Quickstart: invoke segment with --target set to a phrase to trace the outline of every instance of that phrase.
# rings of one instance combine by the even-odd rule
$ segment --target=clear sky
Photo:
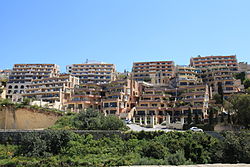
[[[250,64],[250,0],[0,0],[0,69],[11,68],[16,63],[54,63],[60,65],[62,72],[65,72],[66,65],[83,62],[87,59],[115,63],[118,71],[131,70],[132,62],[141,61],[174,60],[176,64],[188,64],[190,57],[199,55],[203,56],[216,55],[227,55],[236,54],[239,61],[246,61]]]

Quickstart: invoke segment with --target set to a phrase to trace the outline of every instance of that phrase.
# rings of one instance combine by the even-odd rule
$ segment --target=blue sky
[[[65,72],[66,65],[83,62],[87,59],[92,60],[97,60],[116,64],[117,71],[130,70],[133,62],[140,61],[174,60],[176,64],[188,64],[191,56],[226,55],[236,54],[239,61],[246,61],[250,63],[250,0],[71,0],[0,0],[0,69],[11,68],[16,63],[54,63],[60,65],[62,72]]]

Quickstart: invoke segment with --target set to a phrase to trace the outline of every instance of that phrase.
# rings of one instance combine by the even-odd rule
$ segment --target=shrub
[[[223,132],[224,140],[222,140],[216,150],[216,154],[212,158],[216,161],[227,163],[250,163],[250,133],[248,132],[241,132],[237,133],[229,132],[225,132],[224,134]]]
[[[188,160],[185,158],[185,154],[183,150],[179,150],[174,154],[172,154],[167,157],[167,160],[170,165],[183,165],[192,164],[192,161]]]
[[[127,130],[129,129],[122,120],[115,116],[110,115],[106,116],[103,114],[97,111],[91,109],[87,109],[87,110],[74,115],[66,115],[60,118],[50,129],[70,129],[89,130]]]
[[[62,148],[66,146],[71,139],[73,134],[67,131],[57,131],[47,130],[40,133],[29,133],[22,137],[20,144],[20,146],[17,153],[19,155],[24,155],[28,157],[47,157],[53,155],[59,154]]]
[[[157,142],[147,142],[149,143],[145,143],[147,144],[143,146],[142,151],[142,156],[149,157],[157,159],[164,159],[164,158],[168,153],[167,148],[162,145],[161,143]]]

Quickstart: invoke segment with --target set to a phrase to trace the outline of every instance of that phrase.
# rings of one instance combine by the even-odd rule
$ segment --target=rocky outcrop
[[[0,129],[42,129],[47,128],[51,126],[59,119],[60,115],[56,113],[34,109],[28,108],[21,108],[17,109],[9,107],[2,107],[0,110]]]

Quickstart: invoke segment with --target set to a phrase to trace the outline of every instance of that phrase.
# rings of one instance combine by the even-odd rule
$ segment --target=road
[[[167,132],[172,131],[184,131],[182,130],[178,130],[168,129],[164,127],[166,126],[159,125],[155,125],[155,127],[153,128],[148,128],[142,127],[138,125],[134,124],[128,124],[127,126],[133,131],[157,131],[159,130]]]

